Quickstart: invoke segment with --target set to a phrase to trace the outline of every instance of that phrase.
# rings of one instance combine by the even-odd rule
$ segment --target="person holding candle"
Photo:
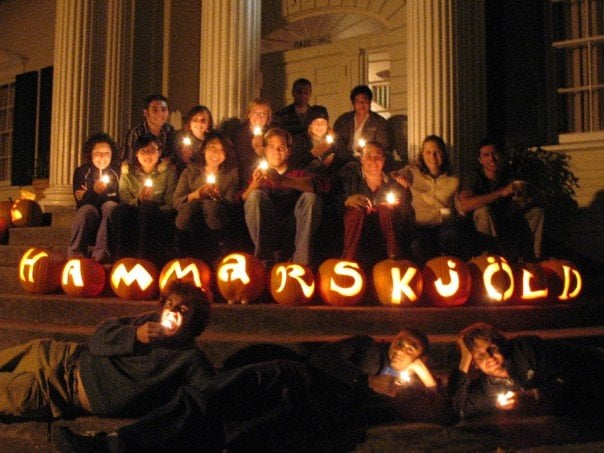
[[[292,138],[288,132],[279,128],[272,128],[264,135],[265,145],[264,152],[268,169],[255,168],[247,186],[240,195],[244,205],[245,220],[255,248],[254,255],[264,261],[274,260],[274,253],[280,245],[289,248],[285,235],[293,230],[295,234],[292,261],[298,264],[312,264],[312,240],[321,218],[322,200],[320,195],[329,191],[329,180],[319,175],[311,173],[303,169],[292,169],[289,164],[289,158],[291,154]]]
[[[326,111],[312,108],[305,117],[305,131],[293,137],[292,155],[290,157],[290,165],[294,168],[308,168],[309,170],[327,173],[333,160],[335,155],[333,151],[334,137],[334,133],[329,126],[329,117]]]
[[[334,125],[336,140],[336,160],[338,168],[347,162],[358,160],[364,145],[370,142],[379,142],[385,151],[386,159],[386,169],[389,170],[392,159],[386,120],[378,114],[371,111],[371,105],[373,98],[373,93],[367,85],[358,85],[351,91],[350,97],[353,107],[353,111],[345,113],[338,117]]]
[[[233,205],[237,195],[239,180],[232,143],[225,135],[219,132],[209,132],[201,149],[201,162],[196,162],[188,165],[180,176],[174,195],[173,206],[178,212],[175,220],[177,245],[181,256],[199,256],[211,263],[217,258],[216,254],[219,250],[219,243],[225,241],[228,229],[231,225]]]
[[[240,187],[245,187],[251,176],[258,164],[259,159],[263,157],[264,150],[263,135],[270,127],[272,120],[272,110],[269,102],[261,98],[256,98],[250,102],[246,113],[247,119],[239,124],[232,133],[231,139],[233,143],[236,154],[237,165],[240,181]]]
[[[112,138],[104,133],[97,133],[88,138],[83,147],[83,155],[86,162],[75,170],[73,177],[73,188],[77,211],[72,221],[71,235],[67,251],[68,257],[87,257],[89,253],[89,247],[93,245],[90,258],[103,263],[108,262],[112,259],[109,252],[108,220],[111,213],[120,201],[118,185],[120,171],[118,162],[119,156],[119,148]]]
[[[131,425],[127,425],[108,435],[81,436],[66,428],[61,431],[62,440],[76,451],[160,451],[167,447],[181,451],[241,451],[324,451],[350,451],[354,449],[355,429],[396,420],[431,422],[450,424],[456,420],[444,388],[436,381],[425,362],[429,341],[424,333],[411,329],[403,329],[389,343],[364,336],[349,337],[319,348],[305,361],[278,360],[251,364],[222,373],[204,388],[185,385],[173,401]],[[409,378],[401,380],[401,373]]]
[[[144,99],[143,116],[143,121],[128,131],[124,139],[121,157],[122,161],[131,161],[134,157],[135,149],[135,145],[138,139],[143,135],[153,134],[156,143],[160,152],[160,158],[167,158],[175,162],[176,134],[174,128],[167,122],[169,117],[168,99],[164,96],[160,94],[153,94]]]
[[[41,339],[0,351],[0,416],[20,419],[34,419],[50,421],[56,418],[88,414],[104,417],[140,416],[168,402],[185,382],[199,386],[210,381],[215,374],[214,368],[204,352],[197,346],[195,338],[201,334],[209,320],[211,305],[203,291],[189,283],[175,282],[170,285],[159,301],[158,310],[131,317],[109,319],[95,329],[86,346],[71,342],[62,342],[49,339]]]
[[[449,381],[449,391],[456,409],[462,418],[469,418],[477,415],[515,410],[533,414],[553,414],[562,415],[602,413],[604,398],[602,387],[604,376],[604,360],[597,350],[556,341],[546,342],[536,336],[520,336],[508,339],[491,325],[484,323],[475,323],[464,329],[457,340],[461,356],[458,368],[452,372]]]
[[[377,142],[368,142],[361,151],[360,166],[348,166],[341,173],[342,185],[341,203],[344,208],[344,245],[342,257],[349,260],[357,260],[362,237],[371,240],[371,248],[368,243],[363,253],[376,253],[376,241],[378,237],[385,241],[386,257],[393,258],[400,256],[404,229],[413,222],[413,212],[410,206],[410,196],[408,190],[387,175],[383,170],[386,158],[383,146]],[[370,264],[374,260],[384,259],[377,256],[367,256],[365,260]]]
[[[168,161],[159,162],[160,153],[154,135],[140,135],[134,147],[135,152],[133,160],[122,164],[121,176],[119,186],[121,202],[113,211],[110,219],[113,255],[117,259],[128,257],[140,257],[151,261],[161,268],[169,258],[168,251],[173,241],[173,231],[166,225],[172,225],[175,214],[172,206],[174,193],[176,186],[176,168]]]
[[[420,154],[417,159],[416,163],[405,166],[402,170],[390,174],[404,187],[409,189],[411,193],[411,204],[415,212],[415,238],[412,242],[411,247],[415,260],[420,263],[424,263],[431,258],[443,254],[456,256],[465,261],[472,257],[472,249],[469,238],[469,233],[465,228],[465,223],[459,218],[455,204],[457,191],[459,186],[459,178],[453,175],[449,154],[443,139],[436,135],[429,135],[423,141]]]
[[[197,105],[188,112],[187,119],[183,129],[176,133],[175,165],[177,170],[177,176],[180,175],[187,165],[199,160],[202,146],[206,135],[212,131],[214,126],[213,119],[211,112],[205,105]]]

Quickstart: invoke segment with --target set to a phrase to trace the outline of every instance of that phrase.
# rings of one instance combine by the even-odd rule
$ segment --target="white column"
[[[248,102],[260,94],[260,68],[261,0],[202,0],[200,90],[200,102],[211,109],[216,124],[227,117],[240,117],[246,110]]]
[[[107,0],[106,5],[107,17],[104,89],[103,106],[103,131],[108,133],[119,145],[128,128],[131,103],[132,66],[134,17],[134,0]]]
[[[431,134],[441,135],[450,147],[452,162],[457,171],[468,169],[474,163],[473,146],[486,134],[486,88],[484,0],[407,0],[407,38],[409,159],[413,160],[419,152],[424,136]]]
[[[59,206],[71,206],[75,204],[72,189],[72,177],[74,169],[78,166],[82,145],[88,132],[87,108],[89,99],[90,74],[91,17],[92,2],[88,0],[56,0],[56,24],[54,50],[53,100],[51,120],[50,169],[49,188],[45,190],[45,199],[41,201],[46,207]]]

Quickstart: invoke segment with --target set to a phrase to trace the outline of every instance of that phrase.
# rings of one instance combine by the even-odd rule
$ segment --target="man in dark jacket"
[[[210,305],[204,293],[193,285],[177,282],[172,285],[160,300],[159,310],[136,317],[109,320],[95,330],[87,347],[74,343],[43,339],[0,351],[0,416],[30,419],[49,419],[86,413],[102,416],[139,416],[168,402],[183,383],[200,386],[214,376],[214,369],[207,357],[196,345],[195,338],[204,330],[209,318]]]
[[[365,336],[350,337],[320,348],[304,362],[282,360],[252,364],[219,375],[206,388],[184,387],[172,402],[134,423],[106,436],[79,436],[66,428],[61,431],[63,440],[78,452],[93,449],[97,451],[147,451],[169,447],[185,449],[194,446],[196,451],[219,451],[225,447],[236,450],[258,448],[267,451],[304,441],[308,448],[316,449],[322,439],[334,433],[345,433],[349,440],[355,428],[393,420],[452,422],[452,411],[448,411],[447,398],[422,359],[430,343],[422,332],[402,330],[389,345]]]
[[[545,342],[537,336],[521,336],[508,340],[492,326],[484,323],[475,323],[463,330],[457,342],[461,351],[461,359],[458,369],[454,370],[449,379],[449,392],[456,410],[463,419],[477,415],[514,410],[536,414],[553,414],[564,415],[602,411],[604,400],[602,385],[604,378],[604,365],[601,355],[594,349],[576,347],[560,342]],[[473,378],[469,375],[472,364],[478,369],[478,376]]]

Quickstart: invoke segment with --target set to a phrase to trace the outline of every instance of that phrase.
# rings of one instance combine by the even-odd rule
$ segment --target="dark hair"
[[[103,132],[94,134],[87,139],[83,145],[82,156],[83,159],[88,162],[92,162],[92,152],[95,146],[100,143],[107,143],[111,149],[111,159],[110,166],[114,167],[119,168],[119,162],[120,150],[118,144],[106,133]]]
[[[405,332],[409,334],[419,341],[421,346],[423,350],[422,351],[421,356],[426,356],[430,348],[430,343],[428,338],[426,334],[422,331],[417,329],[411,328],[404,328],[399,332]]]
[[[140,163],[136,155],[139,150],[147,146],[152,142],[158,144],[157,137],[149,133],[145,133],[138,137],[134,143],[132,156],[130,158],[130,164],[140,169]],[[161,151],[160,149],[159,154],[161,158]]]
[[[493,138],[489,137],[482,139],[477,145],[475,151],[477,157],[480,157],[480,150],[485,146],[491,145],[492,146],[496,149],[499,154],[503,148],[502,149],[501,143],[497,140]]]
[[[311,83],[308,79],[302,78],[297,78],[299,79],[295,80],[292,86],[292,91],[296,89],[297,86],[304,85],[308,86],[312,88],[312,84]]]
[[[304,119],[304,122],[307,129],[315,119],[323,119],[329,122],[329,117],[328,113],[326,109],[315,106],[310,106],[309,110]]]
[[[351,102],[354,102],[354,99],[357,95],[362,94],[366,96],[371,102],[373,98],[373,94],[370,88],[366,85],[359,85],[354,88],[353,89],[350,94],[350,98]]]
[[[204,112],[208,114],[209,118],[208,131],[214,130],[214,123],[213,116],[209,108],[203,105],[197,105],[189,110],[187,117],[187,128],[189,128],[189,124],[192,118],[196,115]]]
[[[267,107],[269,112],[268,113],[268,119],[267,124],[271,124],[270,123],[272,119],[272,109],[270,104],[268,100],[264,99],[265,98],[258,97],[249,102],[247,110],[248,115],[251,111],[253,106],[255,105],[259,105]]]
[[[386,152],[384,147],[380,142],[376,141],[370,141],[365,144],[361,151],[361,154],[363,154],[366,148],[371,145],[379,149],[384,157],[386,157]]]
[[[487,323],[482,322],[478,322],[470,325],[463,329],[460,334],[462,337],[465,344],[471,352],[475,347],[475,343],[477,339],[482,339],[498,346],[498,347],[504,354],[507,348],[508,342],[504,335],[497,331],[495,327]]]
[[[164,102],[168,105],[168,101],[167,97],[166,97],[161,94],[151,94],[145,98],[143,102],[144,108],[144,109],[148,109],[152,101],[160,101]]]
[[[273,127],[266,132],[264,136],[264,144],[266,144],[270,138],[274,136],[278,136],[282,137],[285,141],[287,146],[290,150],[293,144],[293,140],[290,133],[284,129],[277,127]]]
[[[162,308],[170,295],[177,295],[181,297],[183,303],[193,308],[193,315],[190,321],[189,328],[192,334],[196,337],[204,331],[210,319],[211,308],[211,304],[207,297],[206,293],[201,289],[190,283],[177,280],[169,284],[165,291],[160,298],[159,302]]]
[[[422,150],[423,146],[426,142],[434,142],[442,153],[442,163],[440,167],[441,172],[447,175],[452,174],[452,167],[450,159],[448,150],[443,139],[439,136],[435,135],[429,135],[422,141]],[[417,159],[417,166],[422,173],[427,174],[431,174],[424,160],[421,149]]]
[[[235,155],[234,146],[230,138],[225,134],[219,131],[210,131],[205,137],[200,151],[200,155],[201,159],[200,164],[201,166],[205,165],[205,153],[206,149],[210,142],[217,140],[220,141],[224,149],[226,156],[226,160],[220,165],[225,169],[230,169],[236,166],[236,159]]]

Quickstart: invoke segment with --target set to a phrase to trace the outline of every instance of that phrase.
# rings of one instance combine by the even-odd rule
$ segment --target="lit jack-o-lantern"
[[[321,264],[318,271],[318,277],[319,283],[318,287],[321,297],[326,304],[338,306],[356,305],[361,301],[365,293],[366,287],[366,277],[364,272],[358,262],[338,259],[328,259]]]
[[[170,261],[163,267],[159,277],[159,288],[162,295],[170,283],[177,280],[190,283],[206,292],[208,299],[213,302],[212,283],[212,272],[209,266],[204,262],[200,260],[192,258],[179,258]]]
[[[236,302],[247,303],[257,298],[263,292],[266,282],[266,270],[263,263],[252,255],[245,253],[231,253],[223,258],[217,268],[217,282],[218,288],[223,297],[231,304]]]
[[[431,259],[426,263],[422,272],[424,279],[424,297],[430,304],[438,306],[456,306],[463,305],[469,299],[472,283],[471,275],[466,264],[457,258],[448,256],[443,256]]]
[[[526,263],[514,267],[515,283],[516,292],[514,298],[517,303],[534,303],[544,301],[548,299],[549,290],[547,284],[546,273],[537,264],[531,263]]]
[[[155,265],[151,262],[143,259],[135,258],[123,258],[115,263],[112,268],[110,274],[110,285],[115,294],[122,299],[145,300],[156,298],[158,288],[157,281],[158,273]]]
[[[373,281],[377,296],[382,305],[397,306],[411,305],[417,303],[421,296],[424,282],[420,268],[410,261],[402,260],[387,259],[379,262],[373,267]]]
[[[56,252],[34,247],[27,250],[23,255],[19,263],[19,281],[23,289],[28,292],[35,294],[47,294],[56,291],[61,285],[61,273],[66,260],[63,254]]]
[[[11,217],[13,225],[17,227],[38,226],[42,220],[42,210],[40,206],[36,201],[27,199],[17,199],[14,203],[11,209]]]
[[[83,258],[74,258],[67,261],[63,269],[61,281],[61,285],[65,293],[71,296],[78,297],[96,297],[103,291],[106,281],[106,272],[102,265],[93,259]]]
[[[506,259],[500,256],[488,255],[482,255],[471,260],[468,264],[472,277],[473,285],[473,297],[477,302],[489,304],[498,303],[504,303],[510,301],[514,294],[514,278],[512,269]]]
[[[550,291],[550,297],[558,301],[567,302],[577,298],[580,294],[583,286],[582,277],[579,269],[571,262],[564,260],[557,260],[553,259],[540,262],[539,266],[543,269],[546,274]]]
[[[288,305],[301,305],[308,304],[311,300],[315,291],[315,285],[314,274],[309,266],[292,263],[279,263],[272,267],[270,278],[270,289],[273,299],[278,303]]]

